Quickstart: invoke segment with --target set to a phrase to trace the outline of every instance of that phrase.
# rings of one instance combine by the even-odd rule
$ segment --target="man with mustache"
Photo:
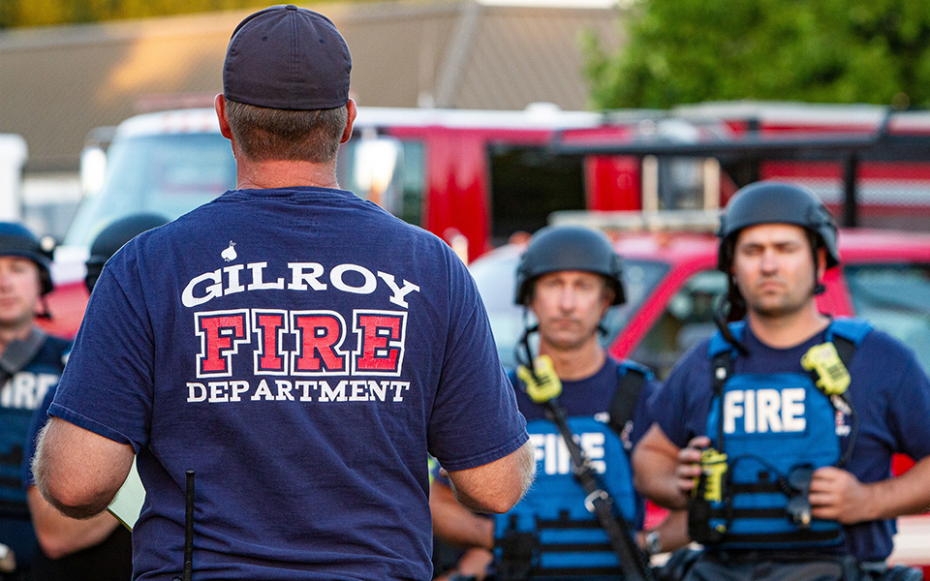
[[[457,504],[442,478],[435,479],[430,492],[435,534],[451,544],[470,548],[459,562],[457,575],[483,577],[490,561],[497,580],[557,576],[567,578],[622,574],[627,565],[610,549],[609,537],[584,502],[587,494],[575,477],[569,453],[546,405],[550,399],[558,402],[576,439],[614,503],[615,517],[622,515],[636,532],[633,536],[640,547],[650,553],[668,551],[686,542],[683,518],[675,517],[654,531],[640,531],[644,507],[634,491],[627,451],[652,423],[646,405],[655,388],[651,371],[634,363],[617,361],[607,354],[599,339],[602,321],[611,307],[625,303],[621,261],[605,234],[579,226],[548,227],[535,233],[522,257],[517,273],[516,303],[533,312],[537,323],[528,325],[518,354],[523,363],[511,377],[519,406],[536,447],[537,481],[525,499],[508,513],[491,520],[473,516]],[[538,355],[533,358],[530,337],[538,332]],[[520,545],[530,534],[537,540],[528,546]],[[538,553],[538,558],[521,558],[530,553]],[[490,552],[497,544],[498,550],[494,558]],[[560,384],[561,390],[551,388],[552,384]],[[550,550],[556,542],[562,548]]]
[[[737,191],[721,221],[718,267],[729,277],[729,290],[715,336],[698,344],[680,361],[652,403],[656,423],[638,444],[633,456],[637,487],[654,501],[675,510],[688,507],[690,536],[707,548],[688,575],[687,579],[852,579],[859,575],[878,575],[885,571],[897,516],[920,512],[930,505],[930,489],[925,484],[930,474],[930,383],[911,350],[858,318],[834,318],[819,311],[814,297],[822,291],[825,271],[839,264],[836,225],[824,206],[802,187],[762,181]],[[898,451],[918,460],[914,469],[898,478],[891,478],[891,457]],[[891,572],[906,580],[918,572],[899,570]],[[722,318],[739,319],[745,311],[745,319],[725,325]]]

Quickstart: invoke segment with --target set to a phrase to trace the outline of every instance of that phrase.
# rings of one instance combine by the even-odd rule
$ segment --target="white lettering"
[[[404,299],[405,296],[411,292],[415,291],[419,292],[420,287],[405,280],[403,280],[404,285],[403,288],[398,287],[395,281],[395,276],[380,271],[376,274],[386,283],[393,293],[389,300],[393,303],[404,308],[408,308],[408,304]]]
[[[289,263],[288,265],[292,272],[292,282],[286,287],[290,290],[307,290],[308,286],[316,291],[321,291],[326,290],[327,286],[325,283],[321,283],[318,278],[323,275],[324,270],[322,265],[318,263]],[[310,269],[310,272],[305,272],[305,269]]]
[[[277,278],[272,282],[264,282],[265,270],[268,266],[268,262],[255,262],[244,265],[236,264],[212,271],[203,273],[191,279],[181,294],[182,304],[188,308],[197,306],[223,295],[260,290],[325,291],[331,286],[321,281],[326,274],[324,266],[316,262],[296,262],[286,264],[290,271],[290,280],[285,286],[285,278]],[[372,294],[377,288],[380,278],[391,292],[389,301],[404,308],[410,308],[405,297],[411,293],[420,291],[420,286],[401,278],[402,286],[398,286],[396,275],[377,270],[377,276],[365,267],[353,264],[340,264],[331,269],[329,276],[332,287],[339,291],[357,294]],[[242,272],[246,267],[251,271],[251,283],[245,286],[242,282]],[[361,276],[361,282],[356,285],[357,278],[350,276],[351,284],[345,279],[350,272]],[[223,274],[225,273],[225,289]]]
[[[389,386],[389,381],[383,381],[379,383],[369,379],[368,386],[370,395],[369,398],[370,401],[385,401],[385,397]]]
[[[331,388],[328,382],[324,380],[320,380],[319,385],[321,392],[319,401],[323,402],[338,401],[346,401],[345,389],[348,382],[347,380],[343,380],[338,383],[335,389]]]
[[[363,267],[351,264],[344,264],[334,267],[330,273],[330,281],[335,288],[342,291],[357,294],[370,294],[374,292],[377,285],[377,281],[375,277],[370,271]],[[362,275],[364,282],[362,286],[358,287],[349,286],[343,279],[343,275],[348,271],[356,272]]]
[[[277,394],[275,398],[276,401],[294,401],[294,397],[291,393],[293,386],[290,381],[282,380],[275,380],[275,384],[277,388]]]
[[[785,432],[802,432],[806,430],[805,407],[806,390],[802,388],[790,388],[782,390],[782,426]]]
[[[746,433],[756,433],[756,412],[755,391],[748,390],[744,393],[745,403],[744,411],[745,415],[745,422],[744,427]]]
[[[788,388],[782,390],[770,389],[748,390],[735,390],[726,392],[724,396],[724,432],[731,434],[736,431],[736,418],[744,417],[744,432],[748,434],[757,433],[765,433],[800,432],[806,430],[805,407],[804,401],[806,393],[804,388]]]
[[[252,282],[248,286],[248,291],[257,290],[278,290],[284,288],[284,278],[279,278],[273,283],[263,283],[263,269],[267,266],[267,262],[260,262],[258,263],[250,263],[246,266],[252,270]]]
[[[255,393],[250,397],[251,401],[257,401],[263,398],[268,401],[274,400],[274,397],[265,379],[262,379]]]
[[[197,402],[206,400],[207,396],[207,390],[203,383],[189,382],[186,384],[189,390],[187,402]],[[200,393],[196,393],[198,389]]]
[[[743,417],[743,409],[740,404],[742,404],[744,399],[744,395],[743,391],[737,390],[729,391],[724,394],[724,433],[731,434],[735,432],[735,419],[739,417]]]
[[[193,307],[205,303],[213,298],[222,296],[222,270],[218,269],[214,271],[205,273],[192,279],[185,289],[182,294],[182,304],[186,307]],[[195,297],[194,292],[195,286],[204,281],[213,281],[213,284],[209,285],[205,288],[206,294],[200,297]]]
[[[350,383],[352,389],[349,397],[349,401],[368,401],[369,398],[366,390],[367,386],[367,380],[352,380]]]
[[[230,397],[230,402],[236,402],[241,401],[240,394],[247,393],[250,387],[247,381],[231,381],[230,385],[232,389],[232,394]]]
[[[246,291],[245,287],[240,284],[239,277],[239,273],[245,267],[240,264],[225,267],[223,270],[227,273],[227,286],[225,290],[225,295]]]
[[[391,381],[390,386],[394,391],[393,402],[400,402],[404,400],[400,392],[409,390],[409,382],[403,382]]]
[[[605,438],[603,433],[594,432],[592,433],[582,433],[580,436],[580,445],[586,456],[591,462],[592,468],[597,472],[601,474],[606,473],[605,452]]]
[[[228,382],[223,381],[221,382],[209,382],[208,384],[210,388],[210,396],[208,401],[212,403],[221,402],[228,402],[228,395],[226,392],[229,386]]]
[[[757,418],[759,432],[764,433],[768,431],[777,432],[782,432],[782,426],[780,417],[781,399],[781,395],[779,391],[774,389],[762,389],[757,392],[758,411]]]
[[[316,389],[317,387],[317,381],[296,381],[295,386],[298,390],[302,390],[302,394],[299,401],[313,401],[309,393],[311,388]]]

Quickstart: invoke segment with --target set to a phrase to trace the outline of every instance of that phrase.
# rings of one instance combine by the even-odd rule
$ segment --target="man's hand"
[[[851,472],[833,467],[824,467],[815,471],[812,478],[809,497],[812,509],[812,516],[821,519],[838,521],[843,524],[852,524],[876,519],[874,512],[876,508],[872,493],[872,487],[861,483]]]
[[[681,449],[678,453],[678,463],[675,470],[678,488],[686,496],[690,494],[695,485],[695,481],[701,474],[701,461],[702,451],[711,445],[710,437],[704,436],[698,436],[689,441],[687,447]]]

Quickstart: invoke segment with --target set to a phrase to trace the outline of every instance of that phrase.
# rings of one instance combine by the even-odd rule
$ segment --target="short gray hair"
[[[230,129],[241,151],[250,159],[256,161],[283,160],[325,163],[334,160],[348,120],[347,106],[333,109],[303,111],[266,108],[227,100],[226,111]]]

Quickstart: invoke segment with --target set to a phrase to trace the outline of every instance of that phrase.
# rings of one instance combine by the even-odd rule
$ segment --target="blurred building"
[[[603,45],[612,48],[620,42],[619,10],[611,0],[441,0],[308,5],[328,15],[344,34],[354,56],[353,95],[361,106],[432,107],[471,109],[522,109],[532,102],[551,102],[564,109],[586,109],[588,86],[584,78],[580,35],[589,29],[599,36]],[[95,128],[111,126],[138,112],[189,105],[210,105],[215,94],[221,91],[221,67],[230,33],[248,11],[225,12],[88,25],[41,27],[0,32],[0,133],[22,134],[28,145],[27,177],[75,176],[85,138],[106,138],[105,131],[90,134]]]

